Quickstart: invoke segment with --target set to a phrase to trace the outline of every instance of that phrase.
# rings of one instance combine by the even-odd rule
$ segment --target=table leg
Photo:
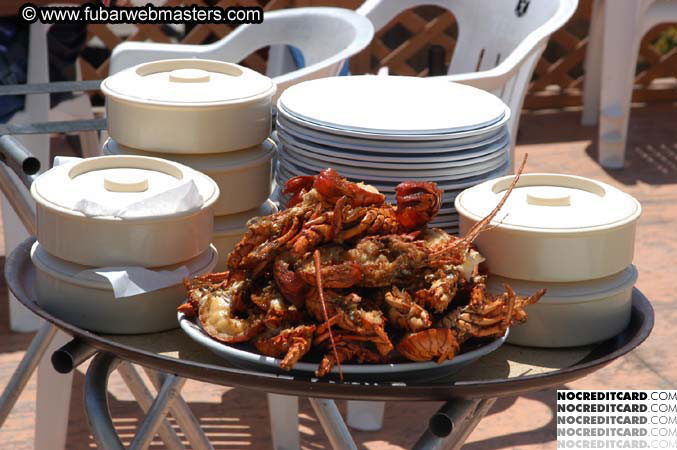
[[[168,446],[177,443],[173,438],[164,438],[163,424],[167,424],[165,417],[170,411],[186,435],[193,448],[213,450],[213,448],[200,428],[197,420],[188,408],[188,417],[179,405],[183,404],[188,407],[180,396],[180,390],[187,379],[172,375],[160,376],[157,372],[147,369],[151,382],[158,383],[158,396],[153,400],[148,397],[149,393],[138,374],[129,363],[123,363],[120,369],[120,373],[147,414],[129,448],[130,450],[145,449],[151,441],[157,429]],[[108,376],[121,362],[112,355],[100,352],[93,360],[87,371],[85,385],[85,409],[90,429],[99,448],[106,450],[125,450],[116,432],[109,412],[107,393]],[[183,446],[179,439],[178,445]]]
[[[335,450],[357,450],[356,445],[334,401],[326,399],[308,398],[314,410],[317,415],[330,443]]]
[[[8,383],[0,396],[0,428],[6,419],[46,351],[56,332],[57,328],[46,321],[40,328],[31,342],[16,370],[12,375]]]
[[[168,374],[165,378],[156,398],[155,399],[129,447],[130,450],[145,450],[152,440],[158,428],[168,413],[170,403],[180,395],[180,391],[187,380],[172,374]]]
[[[429,427],[414,446],[413,450],[460,450],[468,437],[495,402],[495,398],[479,400],[453,400],[444,404],[430,420]]]
[[[125,450],[115,431],[113,423],[110,415],[107,394],[107,386],[109,375],[115,368],[119,362],[114,356],[106,353],[98,353],[90,364],[86,374],[84,394],[85,411],[90,429],[99,448],[105,450]]]
[[[122,362],[118,368],[118,372],[144,412],[148,413],[153,402],[153,398],[151,393],[147,388],[139,374],[131,364],[127,362]],[[165,418],[160,424],[158,432],[162,440],[170,450],[180,450],[185,448],[180,439],[167,420]]]
[[[186,402],[180,395],[173,399],[169,406],[169,411],[174,418],[193,448],[204,450],[214,450],[211,444],[202,430],[199,422]],[[156,389],[159,389],[163,382],[163,375],[156,371],[146,368],[144,368],[146,374]]]

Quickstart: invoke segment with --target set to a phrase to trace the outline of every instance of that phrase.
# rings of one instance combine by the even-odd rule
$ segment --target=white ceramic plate
[[[461,354],[452,359],[439,364],[433,361],[383,364],[341,364],[342,370],[346,380],[377,381],[433,380],[446,377],[499,348],[505,341],[508,335],[507,330],[504,336],[489,342],[475,349]],[[314,377],[318,363],[298,362],[290,373],[279,368],[280,360],[275,358],[262,355],[252,351],[253,346],[247,344],[227,345],[210,338],[195,321],[187,318],[180,312],[176,315],[182,330],[192,339],[235,366],[246,369],[285,374],[293,374]],[[330,375],[334,378],[338,376],[338,369],[334,366]]]
[[[311,128],[330,135],[335,135],[355,137],[365,139],[404,141],[433,141],[463,138],[474,136],[485,136],[500,128],[508,122],[510,113],[508,112],[498,121],[485,127],[471,130],[460,131],[452,133],[426,134],[401,134],[379,133],[371,133],[359,131],[351,131],[320,126],[291,115],[282,108],[278,108],[278,117],[283,117],[287,120],[307,128]]]
[[[333,167],[340,172],[349,170],[368,171],[372,173],[378,172],[383,176],[394,172],[398,175],[405,175],[400,172],[404,171],[414,177],[437,176],[473,171],[472,169],[494,160],[507,158],[508,141],[496,146],[491,153],[469,159],[432,163],[427,163],[420,164],[414,161],[403,163],[374,162],[337,158],[310,152],[287,144],[280,140],[281,153],[288,153],[282,158],[288,158],[293,161],[298,161],[298,165],[304,165]]]
[[[381,77],[367,76],[335,77],[312,80],[292,86],[281,95],[278,104],[278,110],[296,119],[305,121],[320,129],[330,128],[346,133],[360,133],[415,136],[453,134],[460,132],[481,129],[496,123],[508,114],[508,107],[497,97],[487,92],[470,86],[436,79],[396,76]]]
[[[458,221],[454,221],[456,222],[432,223],[431,224],[432,227],[440,228],[450,233],[451,233],[450,228],[454,230],[453,233],[457,233],[459,225]]]
[[[299,158],[281,149],[278,157],[281,164],[287,163],[299,168],[303,168],[309,174],[317,173],[329,167],[333,168],[343,176],[358,180],[368,180],[392,182],[396,180],[402,180],[435,181],[433,182],[456,180],[493,171],[505,164],[508,158],[508,147],[506,146],[502,151],[496,152],[490,160],[467,166],[453,167],[437,170],[382,170],[364,167],[360,168],[333,163],[329,164],[325,161],[308,158]]]
[[[455,180],[446,180],[436,181],[438,187],[446,193],[454,191],[458,191],[485,181],[491,179],[506,175],[509,169],[508,162],[496,169],[485,173],[477,174],[471,174]],[[281,160],[278,165],[276,176],[277,185],[283,186],[288,179],[300,175],[316,175],[319,171],[296,167],[290,163]],[[353,181],[362,181],[366,184],[372,185],[386,195],[395,192],[395,187],[401,182],[392,180],[380,181],[361,178]],[[450,202],[446,200],[445,195],[445,203]],[[452,195],[457,195],[457,192]]]
[[[322,146],[326,146],[378,153],[403,153],[408,154],[452,152],[487,145],[499,139],[508,134],[507,126],[493,129],[486,133],[465,137],[440,140],[419,141],[386,139],[382,140],[356,138],[338,135],[334,135],[304,127],[288,120],[283,116],[278,115],[276,123],[278,129],[289,135]]]
[[[454,191],[450,196],[446,191],[443,198],[443,203],[437,215],[456,214],[456,210],[454,206],[453,201],[459,191]]]
[[[433,222],[443,222],[458,221],[458,215],[455,213],[449,213],[439,214],[439,213],[433,218]]]
[[[361,167],[414,170],[427,169],[437,169],[470,165],[491,159],[496,156],[495,153],[503,150],[509,143],[508,137],[481,148],[446,154],[423,157],[419,155],[399,156],[392,158],[383,154],[371,155],[367,153],[343,151],[326,147],[315,147],[299,141],[279,131],[278,138],[280,143],[281,151],[285,150],[296,153],[302,158],[310,158],[331,163]]]

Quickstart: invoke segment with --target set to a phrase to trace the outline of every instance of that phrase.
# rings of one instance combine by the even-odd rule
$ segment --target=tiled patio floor
[[[677,109],[669,104],[632,110],[627,168],[621,171],[605,171],[595,161],[594,129],[579,126],[580,112],[568,112],[529,114],[523,118],[518,147],[518,160],[524,152],[529,152],[528,172],[547,171],[569,173],[591,177],[614,185],[636,196],[642,203],[644,211],[638,230],[635,262],[640,272],[638,286],[653,302],[656,313],[656,325],[652,336],[638,350],[591,376],[566,386],[570,388],[677,388],[677,352],[673,344],[677,341],[677,267],[674,263],[677,239]],[[216,448],[271,448],[266,401],[263,393],[188,382],[183,392]],[[500,400],[471,436],[465,448],[474,450],[555,448],[554,391],[543,391],[520,397]],[[358,432],[354,434],[361,447],[372,449],[391,449],[410,448],[425,427],[427,419],[439,403],[388,403],[383,431],[373,433]],[[0,449],[32,449],[35,384],[33,379],[0,433]],[[8,331],[7,307],[2,285],[0,301],[0,387],[7,381],[31,339],[30,335],[15,334]],[[140,410],[116,376],[111,383],[111,406],[116,425],[124,436],[131,437],[141,417]],[[82,405],[83,370],[76,373],[71,405],[67,448],[80,449],[95,447],[87,431]],[[303,447],[307,449],[328,449],[327,441],[308,403],[302,400],[300,421]],[[152,448],[163,448],[158,441]]]

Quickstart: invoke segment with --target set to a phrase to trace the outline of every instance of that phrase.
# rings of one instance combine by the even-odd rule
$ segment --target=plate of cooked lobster
[[[506,334],[502,337],[462,348],[462,353],[439,364],[435,361],[419,362],[412,362],[402,358],[390,357],[391,362],[372,362],[356,360],[357,364],[341,364],[341,374],[336,366],[328,373],[321,374],[324,378],[335,379],[342,375],[346,381],[392,381],[421,382],[447,379],[474,362],[499,348],[507,338],[509,330],[506,330]],[[304,356],[303,360],[295,363],[292,369],[283,369],[281,365],[284,360],[259,353],[255,346],[248,343],[236,344],[224,344],[210,337],[202,328],[199,322],[189,318],[179,311],[178,316],[182,330],[193,340],[238,368],[272,373],[316,377],[324,357],[323,352],[312,349]]]
[[[545,294],[543,289],[527,297],[518,296],[507,284],[502,294],[490,294],[486,287],[487,275],[479,268],[484,259],[471,243],[491,223],[512,190],[525,164],[495,209],[460,238],[428,225],[441,207],[442,191],[432,182],[402,182],[396,189],[396,206],[386,202],[385,196],[371,186],[347,181],[331,168],[316,175],[291,178],[283,191],[290,197],[286,210],[248,221],[248,230],[228,257],[227,271],[186,280],[187,302],[178,308],[179,323],[188,336],[236,366],[250,369],[369,381],[427,380],[446,377],[498,348],[505,341],[510,325],[527,320],[525,307],[538,301]]]

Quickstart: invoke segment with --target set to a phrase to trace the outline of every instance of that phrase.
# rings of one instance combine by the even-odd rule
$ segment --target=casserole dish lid
[[[504,292],[504,284],[510,285],[518,295],[531,295],[543,288],[547,289],[546,294],[539,300],[538,304],[570,304],[586,302],[608,297],[633,286],[637,282],[638,272],[634,265],[630,265],[625,270],[613,275],[599,279],[573,282],[538,282],[510,279],[490,274],[487,281],[487,291],[494,293]]]
[[[36,241],[31,248],[31,260],[38,268],[56,278],[70,283],[102,290],[113,290],[111,283],[107,278],[96,273],[94,268],[70,262],[56,257],[50,254]],[[192,276],[201,273],[212,265],[218,257],[218,253],[215,246],[211,245],[208,249],[196,257],[182,263],[147,270],[159,272],[162,271],[172,271],[184,266]]]
[[[246,224],[251,218],[269,215],[277,212],[277,208],[271,200],[267,200],[258,208],[235,214],[214,217],[214,235],[221,235],[244,234],[246,231]]]
[[[164,106],[214,106],[253,101],[275,94],[276,86],[271,79],[252,70],[235,64],[212,60],[196,59],[172,59],[146,63],[126,69],[108,77],[101,83],[101,89],[106,95],[131,102]]]
[[[507,201],[493,222],[498,224],[498,228],[540,232],[578,232],[608,229],[624,225],[637,219],[641,213],[641,205],[636,199],[614,187],[604,183],[578,176],[559,174],[536,173],[522,175]],[[477,220],[486,216],[498,203],[513,179],[513,175],[488,181],[463,191],[455,200],[455,207],[460,213]]]
[[[232,170],[238,170],[253,166],[271,159],[276,151],[277,147],[273,140],[269,138],[257,146],[231,152],[215,154],[167,154],[146,152],[128,147],[118,143],[110,137],[104,144],[106,154],[112,155],[135,155],[157,157],[171,160],[205,173],[212,173],[217,171]]]
[[[207,176],[195,170],[177,163],[161,159],[141,156],[104,156],[92,158],[82,159],[54,167],[37,178],[31,186],[31,192],[35,200],[46,207],[63,213],[91,217],[101,217],[121,219],[129,219],[169,217],[197,210],[212,204],[218,199],[219,193],[217,184]]]

